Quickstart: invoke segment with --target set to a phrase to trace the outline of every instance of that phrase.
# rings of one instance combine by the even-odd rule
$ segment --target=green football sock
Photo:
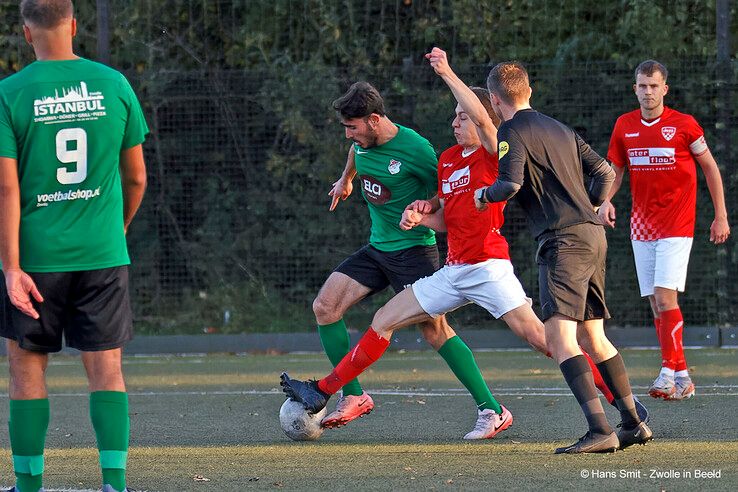
[[[18,400],[10,400],[9,405],[10,415],[8,423],[14,470],[16,477],[16,489],[20,492],[37,492],[42,486],[44,466],[44,460],[43,456],[50,412],[48,399]]]
[[[126,486],[125,475],[129,441],[129,435],[130,423],[128,413],[128,396],[126,392],[110,391],[98,391],[90,393],[90,415],[93,427],[95,431],[100,455],[100,463],[102,472],[103,484],[108,484],[118,491],[123,491]]]
[[[438,352],[447,363],[455,375],[471,394],[480,410],[486,409],[490,409],[499,414],[502,412],[500,405],[492,395],[479,369],[472,352],[462,339],[456,335],[445,342]]]
[[[326,325],[318,325],[318,330],[323,348],[333,366],[336,366],[350,350],[350,338],[344,320],[340,319],[339,321]],[[360,396],[364,392],[357,379],[354,379],[342,387],[343,394]]]

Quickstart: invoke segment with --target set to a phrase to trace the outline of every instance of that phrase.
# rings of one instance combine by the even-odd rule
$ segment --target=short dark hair
[[[46,29],[50,29],[59,25],[63,20],[71,18],[74,14],[73,5],[71,0],[22,0],[20,5],[21,15],[25,23],[40,27]]]
[[[506,103],[511,104],[525,100],[528,96],[530,87],[528,73],[522,64],[516,61],[500,62],[492,68],[487,79],[487,84],[489,91],[498,95]]]
[[[649,77],[653,76],[655,72],[660,72],[665,82],[666,82],[668,75],[668,71],[664,65],[659,62],[655,60],[647,60],[640,63],[635,70],[635,77],[637,80],[637,75],[641,74],[645,75]]]
[[[367,82],[355,82],[344,95],[332,102],[333,109],[337,111],[343,119],[348,119],[366,117],[374,113],[384,117],[385,114],[384,103],[382,98],[377,89]]]
[[[500,127],[500,119],[495,113],[492,107],[489,90],[484,88],[478,87],[469,87],[472,91],[478,98],[484,107],[491,119],[495,127]]]

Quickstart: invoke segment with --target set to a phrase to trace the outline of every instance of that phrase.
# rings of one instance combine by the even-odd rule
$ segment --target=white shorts
[[[683,292],[685,288],[689,258],[693,240],[691,237],[672,237],[659,239],[654,241],[641,241],[633,240],[632,245],[641,296],[646,297],[654,294],[654,288],[658,287]]]
[[[434,318],[473,302],[487,310],[494,318],[499,318],[508,312],[530,301],[515,274],[511,261],[502,259],[492,259],[474,264],[446,265],[431,276],[422,278],[412,284],[413,293],[424,311]]]

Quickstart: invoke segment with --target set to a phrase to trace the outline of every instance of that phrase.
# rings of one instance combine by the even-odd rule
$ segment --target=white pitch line
[[[183,364],[204,364],[209,363],[208,359],[211,355],[219,359],[216,363],[243,363],[243,360],[254,356],[249,353],[238,353],[225,357],[218,357],[224,354],[190,353],[183,353],[179,354],[140,354],[126,355],[123,360],[123,365],[142,365]],[[285,363],[326,362],[325,356],[318,352],[293,352],[283,355],[290,356],[302,354],[315,357],[287,358]],[[438,359],[434,352],[430,352],[426,355],[418,354],[416,350],[406,351],[398,351],[392,353],[402,356],[401,361],[429,361]],[[474,352],[530,352],[534,358],[540,358],[544,356],[528,348],[506,348],[502,349],[475,349]],[[56,360],[52,358],[49,362],[49,366],[75,366],[81,363],[74,355],[68,355],[73,360]],[[736,349],[738,346],[726,346],[722,347],[685,347],[685,349],[700,349],[704,348],[713,349]],[[628,347],[627,350],[641,351],[646,350],[658,350],[658,347]],[[724,355],[720,353],[704,353],[703,357],[720,357]],[[415,355],[406,355],[411,353]]]

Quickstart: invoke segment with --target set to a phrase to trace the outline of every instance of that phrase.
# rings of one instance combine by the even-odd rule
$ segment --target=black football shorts
[[[17,341],[22,349],[39,352],[59,352],[62,348],[63,335],[67,346],[83,351],[101,351],[120,347],[133,337],[131,311],[128,286],[128,266],[120,266],[96,270],[71,272],[29,273],[44,299],[41,303],[33,302],[41,318],[36,320],[24,314],[12,305],[7,294],[4,276],[0,273],[0,336]]]
[[[578,321],[584,321],[592,319],[606,319],[610,317],[605,301],[605,268],[607,244],[603,226],[589,223],[583,223],[544,233],[539,239],[537,258],[539,270],[539,292],[542,311],[542,319],[545,320],[558,313]]]
[[[372,289],[372,293],[376,293],[391,285],[395,292],[399,292],[419,279],[433,274],[440,267],[438,250],[436,246],[416,246],[396,251],[384,252],[377,249],[370,245],[366,245],[354,253],[340,264],[334,271],[342,273],[368,288]]]

